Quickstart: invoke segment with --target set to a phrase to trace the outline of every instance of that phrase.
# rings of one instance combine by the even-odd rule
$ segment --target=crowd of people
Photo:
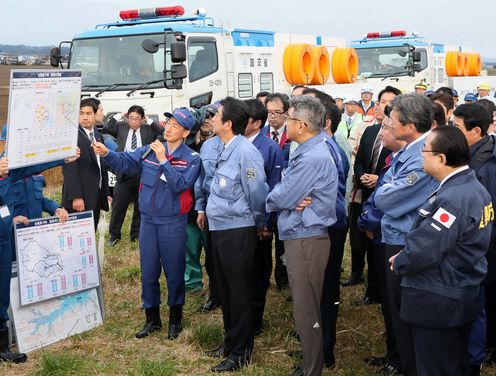
[[[160,313],[161,299],[159,279],[163,268],[167,280],[168,338],[173,340],[181,334],[185,293],[204,289],[200,251],[205,250],[205,268],[208,275],[208,300],[197,310],[204,315],[221,306],[224,326],[224,342],[206,354],[222,359],[211,372],[235,371],[249,364],[254,348],[254,337],[262,334],[266,297],[273,269],[278,290],[290,289],[296,331],[303,351],[292,355],[302,359],[291,375],[321,375],[324,367],[335,367],[336,328],[341,288],[363,283],[367,263],[367,292],[355,305],[380,304],[384,320],[386,355],[364,358],[374,372],[385,375],[479,375],[488,348],[496,346],[496,269],[494,218],[496,151],[496,104],[485,94],[458,105],[456,90],[444,87],[430,94],[421,82],[412,93],[403,94],[396,88],[388,85],[375,96],[372,88],[363,87],[360,97],[332,95],[298,84],[291,94],[260,92],[255,99],[241,100],[228,97],[197,110],[180,108],[166,114],[164,126],[146,116],[143,108],[135,105],[107,120],[100,133],[95,125],[103,122],[103,107],[94,97],[81,100],[77,155],[69,160],[9,170],[7,158],[0,159],[0,196],[2,251],[0,263],[0,360],[22,363],[27,356],[9,351],[7,327],[11,262],[15,256],[12,224],[43,216],[43,210],[66,221],[69,213],[92,210],[96,229],[102,210],[111,210],[108,246],[115,246],[121,239],[121,230],[130,202],[134,204],[129,240],[139,242],[142,301],[146,321],[135,337],[142,339],[163,327]],[[44,198],[41,171],[61,164],[64,177],[61,205]],[[341,281],[342,263],[347,235],[351,243],[351,271],[348,279]],[[116,173],[117,181],[111,197],[106,170]]]

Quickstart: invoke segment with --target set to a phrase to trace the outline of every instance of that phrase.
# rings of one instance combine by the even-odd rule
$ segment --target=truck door
[[[227,80],[224,59],[218,57],[222,55],[222,44],[213,36],[190,36],[187,40],[187,52],[188,58],[187,63],[188,73],[188,77],[184,79],[183,89],[186,89],[186,97],[190,102],[184,105],[188,107],[199,107],[223,98],[227,95]]]

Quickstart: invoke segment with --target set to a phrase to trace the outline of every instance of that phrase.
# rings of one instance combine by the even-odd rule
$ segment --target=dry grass
[[[144,317],[140,309],[139,253],[136,244],[123,240],[115,248],[105,248],[105,266],[103,270],[103,287],[105,298],[106,317],[103,325],[91,331],[70,338],[30,354],[27,364],[15,365],[0,364],[0,374],[45,376],[70,375],[210,375],[209,369],[218,361],[204,356],[204,350],[214,347],[222,337],[222,319],[220,309],[211,314],[200,314],[195,311],[204,302],[205,296],[197,293],[187,295],[184,317],[184,331],[176,341],[168,341],[165,329],[143,340],[134,339],[134,333],[142,326]],[[333,371],[326,370],[323,375],[371,375],[377,370],[366,366],[361,359],[366,356],[383,354],[385,350],[382,325],[379,306],[355,307],[350,304],[364,294],[364,286],[342,288],[341,310],[338,322],[337,347],[335,351],[337,366]],[[265,332],[256,338],[252,364],[236,374],[241,375],[260,375],[275,376],[288,374],[293,368],[294,362],[287,354],[288,350],[298,349],[299,345],[291,334],[293,328],[291,306],[286,300],[288,292],[280,292],[272,286],[268,294],[268,301],[265,316]],[[162,318],[166,327],[168,314],[167,306],[162,306]],[[129,214],[123,231],[123,239],[128,238]],[[349,253],[347,249],[345,259],[345,270],[349,270]],[[166,292],[163,288],[163,301],[166,301]],[[496,372],[486,372],[485,375],[496,374]]]

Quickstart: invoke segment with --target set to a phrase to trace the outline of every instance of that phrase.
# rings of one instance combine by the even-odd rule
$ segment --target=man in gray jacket
[[[320,306],[325,269],[329,258],[330,243],[327,228],[336,222],[336,201],[338,186],[338,175],[336,166],[327,146],[320,133],[325,111],[323,105],[316,99],[308,97],[299,97],[292,100],[287,119],[288,138],[298,143],[298,147],[290,156],[287,169],[283,173],[282,179],[267,196],[266,211],[280,211],[278,219],[279,236],[284,242],[289,281],[293,299],[293,306],[296,328],[300,338],[303,350],[303,366],[298,366],[292,374],[309,376],[321,375],[323,367],[322,336]]]

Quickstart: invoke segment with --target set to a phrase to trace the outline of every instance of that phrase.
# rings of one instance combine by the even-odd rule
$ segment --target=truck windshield
[[[164,63],[164,56],[163,45],[155,54],[150,54],[143,49],[141,44],[144,39],[149,38],[159,41],[163,41],[163,34],[158,35],[110,37],[106,38],[84,39],[74,40],[69,63],[70,69],[80,69],[82,73],[82,89],[111,87],[105,90],[129,90],[146,82],[157,81],[157,83],[147,86],[149,88],[164,87],[160,81],[163,77]]]
[[[400,76],[409,74],[406,68],[408,60],[408,47],[398,46],[396,47],[360,48],[356,48],[359,64],[359,74],[366,78],[371,77]],[[425,69],[427,66],[427,54],[425,49],[418,49],[421,53],[422,59],[420,63],[421,69]]]

